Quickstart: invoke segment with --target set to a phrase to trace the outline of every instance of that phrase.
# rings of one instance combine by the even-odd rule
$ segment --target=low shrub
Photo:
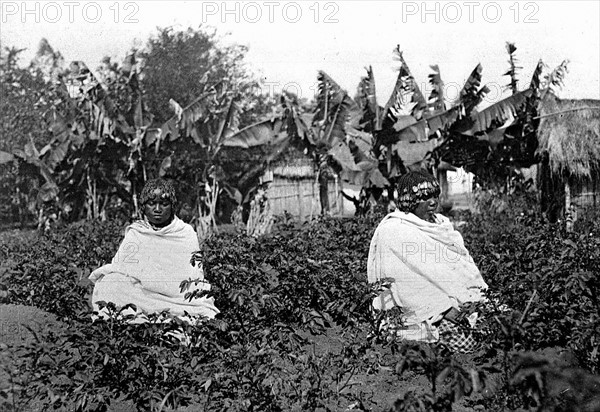
[[[111,260],[122,238],[124,226],[113,221],[101,222],[93,221],[76,223],[46,234],[31,237],[24,242],[13,240],[0,245],[0,255],[3,261],[0,276],[0,289],[5,291],[0,303],[11,303],[34,306],[55,314],[62,318],[73,318],[88,310],[88,299],[91,288],[87,279],[92,270]]]
[[[534,350],[558,346],[570,349],[578,356],[580,363],[591,371],[597,373],[600,366],[597,347],[600,340],[600,279],[597,275],[597,269],[600,265],[600,227],[596,220],[585,226],[586,232],[567,232],[558,224],[553,225],[542,222],[540,217],[523,207],[523,203],[512,203],[501,214],[490,211],[472,217],[463,230],[466,243],[490,287],[491,293],[496,299],[518,312],[516,319],[506,318],[507,314],[497,314],[503,321],[505,330],[510,324],[510,333],[504,331],[498,322],[494,320],[494,337],[509,336],[511,341],[504,344],[518,350]]]
[[[387,368],[401,375],[409,369],[426,375],[432,387],[429,392],[400,394],[392,410],[448,410],[462,397],[484,390],[491,373],[502,377],[495,396],[474,400],[470,404],[497,411],[552,404],[553,398],[570,405],[590,400],[583,395],[571,401],[554,391],[552,382],[590,381],[583,371],[560,375],[552,364],[532,361],[523,352],[558,347],[574,353],[581,367],[597,374],[599,333],[598,278],[594,273],[600,261],[597,225],[586,226],[586,232],[565,233],[558,227],[543,224],[536,214],[507,203],[508,207],[460,216],[468,222],[461,226],[467,245],[490,287],[491,297],[513,309],[508,312],[497,310],[485,314],[484,329],[488,332],[482,350],[468,367],[433,345],[390,345],[378,340],[370,305],[374,290],[365,277],[369,242],[381,215],[350,219],[323,218],[302,224],[288,220],[280,221],[271,235],[255,238],[228,232],[205,241],[199,255],[221,315],[198,326],[183,326],[191,341],[187,347],[170,340],[167,333],[179,325],[128,325],[119,319],[90,323],[87,300],[92,286],[85,281],[89,272],[112,258],[121,239],[123,227],[115,223],[79,223],[24,243],[12,239],[0,245],[0,253],[5,262],[0,280],[4,292],[1,302],[33,305],[58,315],[69,326],[62,331],[37,332],[35,339],[0,352],[11,385],[0,389],[0,405],[18,409],[25,404],[41,409],[106,411],[114,400],[126,400],[142,411],[191,406],[200,410],[225,411],[382,410],[370,389],[356,386],[355,378],[373,375]]]

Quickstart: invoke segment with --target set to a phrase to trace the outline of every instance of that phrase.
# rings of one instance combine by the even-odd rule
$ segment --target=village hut
[[[541,191],[541,203],[542,209],[551,221],[557,220],[564,214],[567,219],[568,229],[577,217],[577,213],[586,208],[598,206],[600,191],[600,100],[584,99],[579,100],[569,99],[559,99],[551,95],[544,99],[540,107],[538,134],[538,153],[541,158],[538,181]]]
[[[269,176],[269,182],[267,190],[267,197],[274,215],[283,215],[287,213],[301,220],[310,219],[321,213],[321,208],[319,194],[319,187],[316,171],[312,159],[294,150],[291,155],[287,155],[270,165],[269,169],[265,175]],[[342,198],[341,193],[343,182],[335,175],[328,180],[328,196],[332,215],[349,215],[353,214],[347,201]]]

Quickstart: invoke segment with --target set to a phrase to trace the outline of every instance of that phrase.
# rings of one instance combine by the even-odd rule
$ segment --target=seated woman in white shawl
[[[192,254],[199,250],[199,243],[194,229],[174,215],[177,201],[173,184],[160,178],[146,182],[140,197],[140,203],[145,219],[136,221],[127,227],[124,238],[112,262],[97,269],[89,276],[94,285],[92,300],[93,309],[102,317],[106,317],[107,311],[99,307],[98,302],[111,302],[120,307],[130,304],[136,305],[136,311],[130,310],[124,311],[123,315],[138,314],[131,323],[142,323],[147,321],[147,314],[158,313],[168,310],[169,316],[175,316],[189,322],[193,319],[197,321],[203,318],[212,318],[219,312],[214,305],[214,299],[205,297],[188,300],[184,298],[185,292],[181,292],[180,283],[191,279],[203,281],[195,289],[210,290],[210,285],[204,281],[202,266],[193,267],[190,261]]]
[[[468,325],[474,326],[476,315],[466,310],[470,302],[480,302],[484,300],[482,291],[488,287],[464,245],[463,238],[446,217],[436,213],[440,191],[439,184],[433,176],[423,170],[409,173],[400,178],[397,185],[398,199],[398,209],[385,217],[375,231],[370,246],[367,269],[369,282],[382,281],[389,278],[391,282],[390,288],[383,291],[373,302],[374,308],[386,312],[383,327],[389,334],[388,338],[443,343],[452,351],[467,352],[475,350],[476,342],[469,330]]]

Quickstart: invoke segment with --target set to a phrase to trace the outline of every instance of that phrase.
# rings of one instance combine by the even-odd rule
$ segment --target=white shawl
[[[180,316],[186,313],[212,318],[219,312],[214,305],[214,299],[205,297],[189,301],[184,299],[185,292],[180,292],[181,281],[192,279],[205,280],[201,266],[193,267],[190,262],[192,253],[199,250],[199,243],[195,232],[192,227],[176,217],[170,224],[156,231],[146,221],[136,221],[127,227],[124,238],[112,262],[93,271],[89,278],[95,285],[92,299],[94,310],[99,311],[97,301],[112,302],[119,306],[131,303],[135,304],[139,312],[154,313],[168,309],[170,314]],[[209,290],[211,286],[206,282],[191,286],[189,291],[196,289]]]
[[[389,277],[393,280],[390,289],[383,292],[372,302],[375,309],[388,310],[396,306],[401,307],[405,316],[404,322],[407,327],[421,327],[424,322],[430,325],[441,318],[441,314],[452,307],[458,307],[461,303],[479,301],[483,298],[481,292],[487,286],[466,248],[462,237],[447,218],[439,214],[435,215],[436,223],[427,222],[410,213],[396,211],[387,215],[378,226],[371,241],[367,267],[369,283],[375,282]]]

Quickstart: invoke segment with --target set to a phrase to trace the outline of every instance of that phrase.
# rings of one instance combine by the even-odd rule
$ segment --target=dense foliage
[[[33,306],[55,314],[61,318],[74,318],[89,309],[86,296],[90,291],[87,279],[92,270],[109,261],[119,245],[124,229],[123,225],[115,221],[91,224],[78,223],[69,226],[59,232],[53,232],[40,237],[36,236],[26,242],[14,242],[10,245],[2,244],[2,277],[0,288],[9,292],[6,298],[7,302]]]
[[[515,349],[528,350],[549,347],[568,347],[579,357],[580,363],[597,374],[600,370],[600,359],[598,352],[600,333],[600,282],[597,275],[597,269],[600,265],[600,229],[593,211],[579,223],[579,231],[565,232],[560,223],[555,225],[543,224],[537,215],[529,210],[528,204],[534,201],[531,196],[524,199],[508,201],[504,210],[498,213],[494,212],[473,216],[465,233],[465,237],[478,264],[494,294],[510,307],[524,313],[511,339],[514,339]],[[494,210],[489,204],[487,210]]]
[[[235,187],[238,180],[219,165],[231,158],[223,146],[247,147],[247,141],[230,143],[232,135],[269,113],[275,98],[262,93],[260,82],[244,64],[246,47],[223,45],[213,32],[201,27],[187,30],[159,29],[141,50],[132,50],[123,62],[116,63],[106,57],[98,68],[88,68],[85,62],[73,61],[67,66],[58,52],[54,52],[46,40],[42,40],[37,56],[25,70],[17,65],[19,50],[7,49],[0,61],[2,92],[0,131],[5,138],[0,146],[1,187],[0,220],[10,222],[38,219],[38,227],[49,226],[56,220],[70,222],[82,219],[109,219],[115,217],[114,210],[129,217],[137,212],[136,196],[147,179],[161,176],[177,179],[188,196],[185,203],[194,214],[205,208],[205,189],[218,181],[223,192],[221,203],[225,203],[229,194],[234,193],[232,202],[237,206],[257,183],[269,160],[253,156],[252,161],[238,165],[234,173],[245,175],[245,187]]]
[[[310,223],[279,222],[272,235],[256,239],[229,232],[208,240],[199,255],[221,314],[199,326],[185,326],[191,344],[183,346],[165,334],[177,324],[129,326],[115,314],[114,319],[90,323],[86,298],[92,287],[84,281],[89,271],[112,257],[124,227],[117,223],[77,224],[50,235],[23,242],[13,238],[1,244],[1,257],[4,262],[0,279],[2,302],[32,305],[56,314],[66,327],[37,331],[36,337],[2,349],[4,370],[9,383],[0,388],[5,410],[103,410],[125,401],[143,411],[168,409],[224,411],[275,411],[404,410],[447,411],[459,404],[486,410],[594,410],[598,379],[589,374],[598,372],[598,277],[592,275],[600,260],[599,225],[587,225],[578,234],[566,234],[551,226],[543,226],[534,215],[525,213],[528,201],[515,202],[506,197],[508,208],[488,207],[483,215],[466,215],[467,223],[461,226],[470,250],[489,284],[497,302],[511,307],[511,311],[487,310],[484,345],[475,357],[453,356],[435,345],[403,345],[387,343],[376,335],[377,315],[371,312],[369,303],[377,286],[366,283],[366,260],[370,238],[381,215],[357,219],[324,218]],[[544,357],[550,351],[572,353],[569,363],[558,365],[555,360],[566,356]],[[410,390],[413,381],[419,381],[424,390]]]

